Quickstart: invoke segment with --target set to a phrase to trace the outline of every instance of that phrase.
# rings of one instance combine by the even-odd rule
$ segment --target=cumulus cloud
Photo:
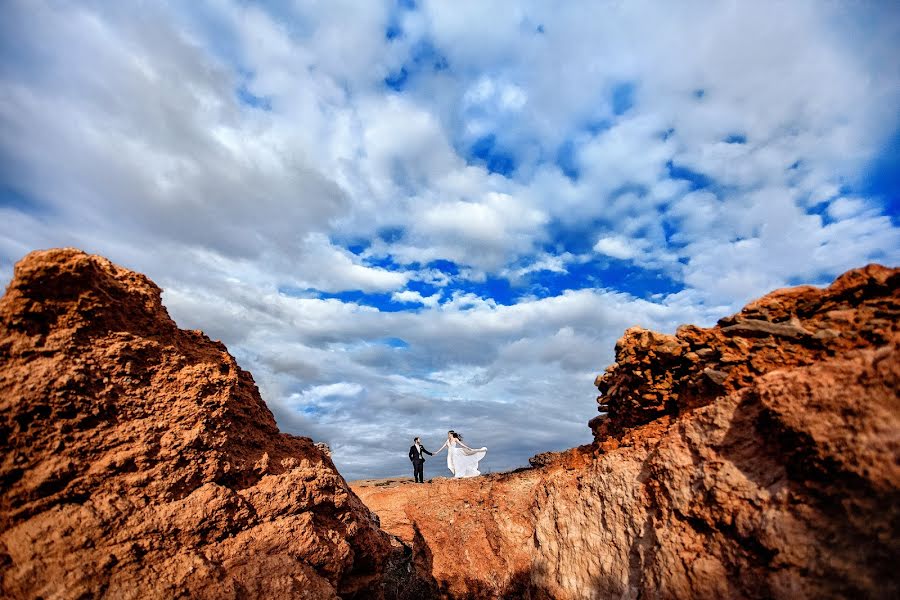
[[[641,254],[643,244],[636,240],[630,239],[620,236],[609,236],[600,238],[593,247],[594,251],[615,258],[626,260],[635,258]]]
[[[360,259],[345,249],[334,246],[323,234],[310,234],[305,239],[298,257],[298,261],[293,267],[294,279],[298,285],[328,292],[335,292],[345,290],[358,290],[374,292],[394,290],[403,287],[411,277],[408,273],[368,266],[362,263]]]
[[[417,303],[425,306],[432,307],[437,306],[441,298],[441,294],[437,293],[430,296],[424,296],[418,292],[409,290],[405,290],[401,292],[394,292],[392,295],[392,299],[397,302],[406,303]]]
[[[495,470],[519,466],[526,457],[548,448],[561,449],[590,439],[585,423],[594,415],[592,379],[600,367],[612,361],[612,346],[624,328],[634,324],[670,330],[679,324],[712,318],[693,306],[670,307],[611,292],[579,290],[551,298],[526,300],[513,306],[498,305],[475,296],[459,296],[441,306],[414,311],[383,312],[336,301],[275,295],[261,299],[258,305],[263,314],[252,311],[237,312],[224,307],[229,328],[245,332],[238,347],[256,350],[239,358],[250,365],[280,423],[332,443],[336,458],[349,476],[398,473],[406,467],[398,440],[420,435],[436,443],[451,427],[459,429],[494,449],[489,467]],[[205,309],[206,301],[193,305],[195,295],[167,293],[167,303],[178,322],[200,322],[206,330],[216,332],[223,321]],[[554,413],[553,427],[548,431],[548,413]]]
[[[281,7],[228,0],[189,4],[123,5],[12,0],[0,6],[0,280],[9,280],[13,262],[35,247],[78,246],[144,272],[163,285],[165,302],[178,323],[222,339],[253,374],[283,429],[329,441],[341,469],[350,477],[396,474],[406,468],[403,446],[415,434],[437,441],[451,427],[492,448],[486,469],[523,465],[530,453],[584,443],[593,409],[592,377],[611,360],[614,340],[630,324],[672,330],[682,322],[708,323],[768,289],[794,283],[822,283],[850,266],[900,260],[900,232],[888,193],[871,185],[877,165],[891,163],[890,141],[900,126],[897,13],[883,4],[760,3],[522,2],[512,7],[479,1],[400,3],[294,3]]]

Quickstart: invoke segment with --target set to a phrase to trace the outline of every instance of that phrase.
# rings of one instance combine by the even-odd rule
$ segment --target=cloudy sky
[[[612,361],[614,341],[632,324],[672,332],[679,323],[709,324],[778,285],[827,282],[842,271],[869,262],[900,263],[900,12],[891,1],[663,2],[608,0],[563,3],[462,1],[124,2],[5,0],[0,7],[0,284],[8,283],[14,262],[36,247],[77,246],[149,275],[164,288],[164,301],[178,323],[222,340],[253,375],[283,430],[327,441],[348,479],[409,472],[406,451],[414,434],[436,447],[451,427],[490,449],[482,468],[490,472],[521,466],[536,452],[576,446],[591,439],[586,423],[596,412],[593,377]],[[440,460],[426,463],[426,476],[448,474]]]

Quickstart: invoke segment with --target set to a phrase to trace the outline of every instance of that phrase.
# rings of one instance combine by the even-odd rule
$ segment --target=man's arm
[[[414,455],[415,447],[413,446],[411,446],[409,452],[409,458],[412,462],[414,459]]]
[[[423,452],[431,456],[433,456],[433,453],[430,452],[424,448],[424,446],[423,445],[422,450]]]

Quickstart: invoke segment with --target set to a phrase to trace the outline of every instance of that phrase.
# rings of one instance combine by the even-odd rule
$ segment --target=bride
[[[449,469],[453,474],[455,478],[472,477],[480,475],[477,467],[480,460],[484,458],[488,448],[484,447],[477,449],[473,449],[464,444],[462,440],[462,435],[452,430],[449,431],[447,440],[443,446],[434,453],[435,455],[442,451],[444,448],[448,448],[447,465]]]

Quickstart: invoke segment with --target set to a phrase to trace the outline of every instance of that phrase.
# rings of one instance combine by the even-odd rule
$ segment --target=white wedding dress
[[[449,443],[447,459],[447,465],[449,470],[453,473],[455,478],[473,477],[480,475],[478,468],[478,464],[486,455],[487,448],[471,449],[461,446],[454,440]]]

